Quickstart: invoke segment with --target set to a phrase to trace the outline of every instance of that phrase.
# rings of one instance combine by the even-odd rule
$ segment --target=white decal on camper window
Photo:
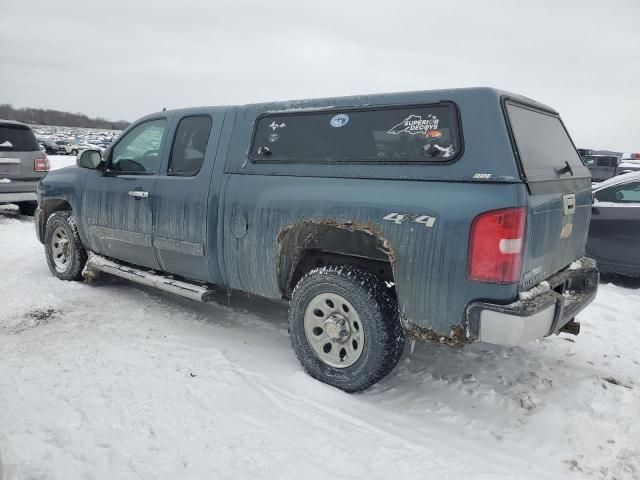
[[[414,115],[412,114],[400,123],[392,127],[387,133],[396,135],[401,133],[418,134],[425,134],[429,131],[438,129],[439,120],[435,115],[431,114],[427,115],[427,117],[423,119],[421,115]]]
[[[268,125],[274,131],[279,128],[281,129],[286,127],[286,124],[283,122],[279,124],[274,121],[272,123]]]
[[[444,158],[450,158],[455,154],[455,150],[452,144],[447,147],[443,147],[437,144],[428,144],[423,146],[424,151],[431,155],[439,154]]]
[[[342,127],[347,124],[349,120],[349,116],[346,114],[338,114],[334,116],[333,116],[330,121],[330,125],[335,128],[339,128]]]

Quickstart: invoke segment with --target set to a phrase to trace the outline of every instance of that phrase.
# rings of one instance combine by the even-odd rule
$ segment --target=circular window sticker
[[[330,123],[331,126],[337,128],[342,127],[347,124],[349,120],[349,116],[346,114],[337,114],[331,118]]]
[[[279,136],[277,133],[273,133],[268,136],[268,141],[271,143],[273,143],[279,140]]]

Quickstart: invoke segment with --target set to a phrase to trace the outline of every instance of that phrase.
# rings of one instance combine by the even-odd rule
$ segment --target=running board
[[[135,282],[149,286],[171,293],[195,300],[205,302],[213,300],[214,290],[198,284],[177,280],[161,275],[125,265],[90,252],[85,268],[82,273],[84,279],[90,279],[94,277],[91,270],[104,272],[116,276]]]

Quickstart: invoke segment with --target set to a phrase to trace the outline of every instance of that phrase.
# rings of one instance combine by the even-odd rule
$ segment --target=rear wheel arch
[[[317,222],[303,222],[288,226],[281,230],[278,239],[278,278],[280,291],[283,297],[288,299],[299,280],[307,273],[315,268],[339,265],[353,265],[374,274],[384,281],[394,282],[394,255],[389,241],[382,236],[373,225],[359,225],[351,223],[340,223],[325,220]]]

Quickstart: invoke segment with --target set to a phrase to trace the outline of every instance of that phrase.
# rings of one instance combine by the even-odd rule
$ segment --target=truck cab
[[[289,331],[296,356],[310,375],[346,391],[361,391],[388,375],[400,358],[406,337],[461,347],[476,340],[512,346],[563,331],[577,333],[576,315],[594,299],[599,278],[595,262],[583,256],[591,212],[591,177],[556,111],[531,99],[489,88],[400,93],[175,110],[151,114],[133,123],[104,153],[88,149],[78,156],[78,165],[52,172],[40,184],[36,227],[53,274],[67,281],[105,272],[205,301],[214,286],[289,302]]]

